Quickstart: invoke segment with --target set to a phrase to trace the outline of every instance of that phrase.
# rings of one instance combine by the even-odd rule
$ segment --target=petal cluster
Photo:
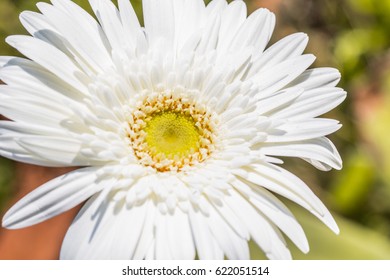
[[[61,249],[61,259],[183,259],[249,259],[248,241],[252,238],[270,259],[291,259],[284,237],[290,238],[303,253],[310,250],[302,228],[293,215],[275,195],[284,196],[305,208],[338,234],[337,226],[328,210],[304,182],[280,166],[284,162],[278,157],[298,157],[325,171],[342,167],[341,159],[334,145],[326,136],[342,127],[337,121],[319,117],[345,100],[346,93],[336,86],[340,79],[339,71],[331,68],[308,69],[315,59],[313,55],[303,53],[308,41],[307,35],[301,33],[293,34],[268,47],[275,23],[275,16],[265,8],[248,15],[244,1],[213,0],[206,6],[202,0],[143,0],[144,26],[140,24],[129,0],[118,0],[118,8],[109,0],[89,0],[96,19],[70,0],[51,0],[51,4],[38,2],[39,13],[24,11],[19,18],[31,36],[10,36],[6,41],[27,58],[0,57],[0,78],[5,84],[0,86],[0,113],[13,121],[0,121],[0,155],[18,161],[45,166],[73,166],[81,168],[46,183],[15,204],[3,218],[3,227],[20,228],[38,223],[65,211],[88,199],[69,229]],[[144,164],[137,153],[133,139],[145,139],[134,134],[146,132],[137,122],[139,114],[153,110],[146,101],[152,97],[158,99],[169,95],[177,110],[186,104],[212,117],[213,126],[204,138],[211,143],[201,143],[199,153],[208,154],[197,162],[179,168],[155,168],[156,164]],[[206,127],[205,118],[197,116],[199,130]]]

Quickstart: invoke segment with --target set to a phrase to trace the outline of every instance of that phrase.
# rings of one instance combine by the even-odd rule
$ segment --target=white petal
[[[96,29],[90,27],[90,24],[81,24],[86,16],[77,17],[74,15],[79,13],[79,7],[70,1],[54,0],[55,6],[40,3],[38,6],[44,16],[37,17],[37,15],[29,12],[22,13],[21,18],[25,24],[25,26],[32,25],[38,30],[34,33],[39,35],[46,41],[52,44],[73,59],[79,65],[84,69],[93,74],[97,72],[101,72],[104,68],[109,67],[112,63],[107,51],[102,40],[98,34]],[[41,19],[38,23],[45,20],[44,24],[54,31],[48,32],[47,28],[43,29],[37,24],[37,19]],[[94,25],[98,26],[96,20]]]
[[[294,175],[287,171],[275,165],[263,164],[259,164],[254,167],[254,172],[248,172],[245,177],[245,180],[266,188],[273,192],[277,193],[295,202],[308,210],[317,217],[334,232],[338,234],[339,230],[331,214],[323,204],[304,182]]]
[[[260,56],[254,61],[248,74],[248,78],[262,70],[263,70],[274,66],[285,61],[298,56],[302,54],[308,42],[308,36],[303,33],[297,33],[285,37],[270,47]]]
[[[201,55],[209,52],[215,50],[216,46],[217,48],[219,32],[221,23],[221,19],[219,15],[218,15],[215,17],[210,18],[206,25],[202,34],[201,35],[200,43],[197,47],[196,52]],[[212,1],[211,3],[215,2],[216,1]]]
[[[174,213],[167,215],[167,225],[168,240],[162,241],[168,243],[171,254],[173,259],[180,260],[193,260],[195,257],[195,247],[188,216],[185,212],[184,214],[180,209],[175,209]]]
[[[61,163],[65,166],[79,166],[88,165],[88,162],[85,158],[79,157],[79,152],[81,148],[81,144],[80,142],[69,137],[38,136],[32,136],[26,135],[14,140],[26,150],[35,155],[44,159],[50,160],[54,163]]]
[[[102,52],[102,54],[105,56],[110,54],[106,51],[110,49],[109,48],[107,40],[101,27],[93,16],[91,15],[85,10],[72,1],[66,0],[51,0],[54,6],[63,11],[72,18],[76,26],[82,27],[82,29],[77,32],[85,36],[95,44],[97,49]],[[38,3],[37,5],[39,9],[43,4]]]
[[[44,124],[57,129],[64,120],[75,114],[68,105],[72,103],[76,107],[80,107],[85,110],[89,110],[85,106],[60,94],[60,93],[48,90],[42,92],[33,87],[26,88],[23,86],[16,87],[5,85],[0,85],[0,107],[3,107],[5,111],[8,111],[8,118],[10,119],[23,121],[23,119],[28,123],[33,123],[37,125]],[[32,112],[25,112],[28,107]],[[31,114],[31,118],[23,117]]]
[[[33,124],[27,124],[8,121],[0,121],[0,155],[7,158],[26,163],[39,165],[43,166],[54,167],[59,167],[64,166],[64,163],[60,161],[55,161],[58,160],[48,157],[43,158],[35,154],[31,154],[28,150],[24,149],[17,141],[17,139],[34,136],[41,134],[59,135],[63,136],[63,132],[62,132],[55,128],[49,127],[37,126]]]
[[[175,24],[174,20],[175,18],[173,4],[173,0],[143,0],[143,11],[144,15],[145,29],[150,45],[158,48],[158,45],[162,40],[168,44],[169,49],[163,49],[162,51],[172,50],[175,33]]]
[[[156,216],[157,210],[156,212],[156,207],[152,201],[149,201],[146,210],[146,216],[144,219],[144,225],[135,251],[133,257],[133,259],[137,260],[141,259],[145,259],[150,249],[153,251],[153,257],[155,258],[154,254],[155,250],[155,241],[154,243],[155,235],[155,222]]]
[[[72,47],[69,45],[68,40],[63,37],[63,35],[58,32],[54,26],[52,26],[47,17],[41,14],[29,11],[21,12],[20,19],[21,22],[25,28],[33,37],[43,41],[53,46],[60,51],[70,58],[75,65],[79,66],[83,69],[85,69],[83,61],[79,59],[77,53],[71,51]],[[45,4],[41,6],[43,6],[56,11],[51,5]],[[57,18],[60,17],[56,14]],[[91,70],[87,69],[89,71]]]
[[[240,0],[231,2],[228,6],[223,12],[221,16],[221,25],[219,33],[218,47],[218,51],[223,52],[229,48],[233,39],[241,25],[246,19],[247,13],[246,5],[243,1]]]
[[[248,240],[249,238],[249,233],[245,227],[242,223],[240,219],[235,212],[230,209],[223,201],[220,205],[215,205],[217,204],[213,203],[212,204],[214,208],[218,213],[230,227],[230,228],[234,230],[234,232],[242,238]]]
[[[267,95],[263,92],[259,92],[255,99],[259,99],[257,112],[261,115],[272,116],[274,111],[278,111],[281,107],[286,107],[288,108],[290,104],[302,94],[304,90],[298,87],[292,87],[275,93],[269,92],[272,95]]]
[[[181,1],[173,1],[174,8],[175,22],[175,46],[178,51],[183,51],[183,55],[187,51],[192,51],[198,43],[199,41],[203,26],[205,23],[204,19],[205,9],[205,4],[203,1],[193,0],[183,0]]]
[[[247,227],[252,237],[257,244],[263,249],[268,258],[285,259],[291,259],[291,255],[284,242],[283,238],[278,234],[278,230],[272,226],[273,225],[259,213],[244,199],[234,191],[231,191],[231,196],[227,198],[229,205],[232,209],[239,217]]]
[[[39,95],[49,98],[49,96],[55,100],[59,94],[65,97],[69,97],[75,100],[80,100],[80,97],[83,97],[83,94],[76,90],[68,84],[36,63],[26,59],[14,57],[9,59],[4,67],[0,69],[0,79],[5,83],[13,88],[27,91]]]
[[[200,211],[196,211],[190,206],[189,212],[189,216],[190,222],[195,244],[196,244],[197,254],[200,260],[214,260],[223,259],[224,253],[219,246],[216,241],[214,237],[210,231],[207,225],[207,217],[203,215]]]
[[[12,60],[16,57],[8,56],[0,56],[0,68],[4,67],[6,65]]]
[[[278,143],[266,144],[261,148],[261,152],[267,155],[274,156],[279,156],[296,157],[300,158],[313,160],[315,162],[321,162],[326,165],[332,168],[339,170],[342,168],[342,161],[340,156],[336,148],[330,140],[325,137],[323,137],[316,139],[312,139],[296,142]]]
[[[168,217],[159,211],[157,211],[155,223],[155,258],[159,260],[172,260],[173,258],[170,248],[170,244],[168,243],[169,237],[168,238],[167,219]]]
[[[341,126],[338,121],[329,119],[316,118],[312,119],[309,119],[292,121],[288,121],[278,126],[272,128],[272,131],[268,131],[268,135],[265,142],[270,143],[274,142],[275,143],[281,142],[298,141],[317,138],[325,136],[330,134],[338,130]]]
[[[297,246],[302,252],[307,253],[309,250],[309,246],[304,232],[301,226],[294,216],[285,205],[272,194],[265,189],[252,186],[251,184],[246,184],[240,181],[234,181],[234,185],[242,195],[245,198],[262,213],[273,223],[279,227]],[[283,248],[282,244],[280,244]]]
[[[227,1],[225,0],[213,0],[215,1],[210,1],[206,8],[206,12],[207,16],[209,19],[215,17],[218,13],[218,15],[222,13],[226,8],[228,5]]]
[[[11,36],[6,39],[7,43],[15,48],[27,57],[33,60],[79,91],[85,93],[86,89],[85,84],[81,81],[86,78],[83,74],[66,55],[51,45],[38,39],[27,36],[19,35]]]
[[[304,55],[297,57],[293,58],[280,63],[273,67],[265,69],[252,77],[250,78],[259,86],[258,90],[260,95],[264,95],[266,96],[271,93],[277,91],[281,89],[294,80],[300,75],[314,62],[315,58],[313,55]]]
[[[59,110],[57,111],[49,106],[51,102],[46,101],[38,100],[34,102],[29,102],[26,100],[15,98],[10,98],[0,97],[0,113],[6,117],[15,121],[26,122],[24,123],[32,122],[43,125],[53,126],[57,126],[63,120],[67,119],[70,115],[63,112],[65,110]]]
[[[25,11],[20,14],[20,20],[25,29],[34,37],[40,39],[58,47],[64,47],[59,44],[55,44],[58,42],[63,44],[63,41],[60,35],[56,32],[55,28],[48,23],[46,17],[39,13],[29,11]],[[55,37],[49,37],[50,33],[57,36],[57,41],[51,40],[49,39]],[[60,50],[62,51],[67,50],[64,48]]]
[[[237,259],[249,259],[249,250],[247,240],[243,238],[236,234],[233,230],[216,211],[211,205],[209,205],[210,213],[206,220],[210,230],[220,246],[224,253],[228,258],[232,260]]]
[[[315,88],[326,87],[333,87],[337,85],[340,80],[341,75],[337,69],[331,68],[316,68],[310,69],[304,72],[286,87],[294,86],[298,86],[306,89],[306,90]]]
[[[52,167],[60,167],[64,165],[60,163],[56,163],[49,160],[37,157],[32,155],[17,143],[15,141],[15,137],[11,135],[0,135],[0,156],[17,161],[32,164],[43,166]]]
[[[18,139],[35,137],[38,135],[50,135],[58,137],[64,137],[66,134],[58,128],[47,126],[41,126],[33,124],[7,121],[0,121],[0,154],[8,158],[32,164],[56,167],[67,165],[53,154],[49,156],[48,152],[45,152],[43,158],[35,153],[31,153],[28,149],[26,149],[18,143]],[[66,156],[69,157],[70,153]]]
[[[305,91],[298,97],[294,101],[292,104],[273,113],[272,116],[276,118],[287,118],[291,120],[311,118],[319,116],[328,112],[343,102],[346,97],[346,92],[340,88],[327,87],[323,88],[317,88]]]
[[[104,183],[96,181],[96,172],[100,167],[91,167],[77,170],[61,176],[54,179],[37,188],[19,201],[7,212],[3,218],[2,226],[7,228],[16,229],[33,225],[49,219],[70,209],[82,202],[104,187]]]
[[[109,60],[110,54],[110,48],[108,40],[105,35],[101,27],[98,23],[95,18],[82,8],[72,1],[64,0],[52,0],[53,5],[67,13],[71,18],[74,22],[76,26],[82,27],[82,30],[77,30],[77,34],[73,34],[76,36],[83,36],[91,42],[87,46],[95,46],[95,50],[88,49],[93,53],[96,54],[95,60],[100,60],[96,63],[101,63],[102,67],[111,65],[111,61]],[[66,35],[72,37],[71,35]]]
[[[254,48],[255,54],[261,54],[265,48],[269,41],[272,35],[275,24],[275,18],[274,14],[270,12],[266,9],[258,9],[251,14],[245,21],[241,26],[233,40],[229,49],[232,51],[241,51],[246,48],[250,46]]]
[[[95,14],[99,21],[110,44],[112,49],[119,50],[123,49],[125,46],[125,38],[124,34],[125,34],[121,21],[119,12],[115,6],[112,1],[104,0],[89,0],[90,3],[93,9]]]
[[[124,34],[126,34],[125,38],[131,47],[136,45],[136,39],[137,33],[141,31],[140,30],[141,26],[140,25],[136,14],[129,0],[119,0],[118,3],[121,21],[122,22]]]
[[[97,201],[95,196],[88,201],[79,212],[69,229],[62,244],[60,259],[131,259],[141,235],[144,225],[148,204],[146,203],[128,210],[121,202],[110,202],[102,205],[97,213],[95,212]]]

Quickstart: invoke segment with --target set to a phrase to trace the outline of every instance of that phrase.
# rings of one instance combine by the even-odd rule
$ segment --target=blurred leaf
[[[13,166],[14,164],[10,161],[4,158],[0,158],[0,211],[1,211],[10,197],[12,193],[12,181],[14,178],[14,171]]]
[[[336,38],[335,56],[341,66],[342,65],[346,74],[351,75],[351,73],[359,74],[360,71],[365,71],[364,65],[368,56],[382,51],[388,44],[388,31],[382,30],[380,27],[376,28],[356,28],[350,31],[346,31]]]
[[[374,182],[376,170],[376,166],[369,156],[362,152],[356,152],[347,158],[347,161],[344,165],[343,171],[338,173],[337,179],[334,182],[330,190],[330,194],[332,197],[332,201],[333,207],[341,213],[349,215],[355,212],[365,204],[368,196],[374,185]]]
[[[372,14],[376,10],[375,5],[375,1],[371,0],[348,0],[349,4],[358,11],[362,13],[368,14]],[[384,2],[383,0],[382,3]]]

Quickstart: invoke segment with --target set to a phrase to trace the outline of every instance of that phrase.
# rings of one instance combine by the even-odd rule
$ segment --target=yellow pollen
[[[133,150],[136,157],[142,165],[152,167],[160,172],[175,171],[182,171],[184,168],[193,166],[206,160],[215,150],[217,118],[215,114],[210,114],[204,106],[200,106],[193,102],[183,95],[174,96],[170,93],[161,93],[147,96],[143,102],[137,108],[133,109],[128,118],[128,127],[127,134],[129,139],[129,143]]]
[[[144,130],[146,134],[145,140],[151,150],[156,155],[160,153],[164,154],[167,158],[172,159],[176,157],[185,157],[199,149],[199,141],[200,135],[194,121],[191,117],[183,115],[182,114],[169,111],[166,111],[155,115],[147,122]]]

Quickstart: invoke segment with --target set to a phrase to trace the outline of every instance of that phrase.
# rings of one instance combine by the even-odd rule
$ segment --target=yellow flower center
[[[145,140],[152,152],[156,155],[160,153],[164,154],[167,158],[172,159],[176,157],[185,157],[199,149],[200,145],[199,140],[200,136],[199,131],[195,124],[194,120],[189,116],[186,116],[180,113],[167,111],[154,115],[146,124],[145,130],[146,134]]]
[[[183,95],[168,93],[161,93],[147,96],[143,102],[138,107],[134,109],[129,117],[128,124],[129,124],[128,131],[129,143],[133,150],[136,157],[142,165],[152,167],[160,172],[175,171],[181,171],[186,168],[193,166],[206,160],[212,153],[215,149],[217,118],[215,114],[210,114],[205,106],[200,106],[193,102]]]

